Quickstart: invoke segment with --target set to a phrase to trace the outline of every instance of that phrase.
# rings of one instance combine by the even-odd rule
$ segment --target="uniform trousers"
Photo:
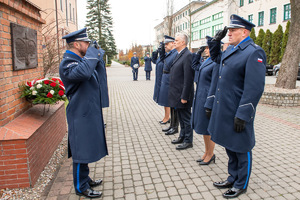
[[[233,187],[240,189],[246,189],[248,185],[252,167],[252,151],[244,153],[240,153],[231,151],[227,149],[226,150],[227,154],[229,158],[228,165],[228,170],[229,176],[227,179],[228,182],[233,183]]]
[[[138,78],[138,70],[134,70],[132,71],[133,73],[133,80],[137,80]]]
[[[146,80],[150,80],[150,77],[151,71],[146,71]]]
[[[193,130],[191,127],[191,108],[176,108],[179,120],[180,126],[180,136],[178,137],[184,138],[184,141],[182,142],[188,143],[192,143],[193,141]]]
[[[78,163],[74,163],[73,161],[73,177],[74,187],[77,192],[81,193],[85,191],[90,188],[89,181],[90,183],[91,179],[89,176],[89,169],[88,164]]]

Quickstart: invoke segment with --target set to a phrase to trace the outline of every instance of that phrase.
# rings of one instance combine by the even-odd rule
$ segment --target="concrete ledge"
[[[300,106],[300,94],[298,93],[286,93],[268,92],[264,92],[260,100],[260,103],[272,105],[279,106],[283,106],[290,107],[295,106]]]
[[[0,188],[19,188],[33,186],[46,165],[67,131],[65,109],[64,102],[59,102],[59,103],[50,107],[49,111],[42,116],[44,107],[44,105],[35,105],[27,111],[8,124],[0,128]]]

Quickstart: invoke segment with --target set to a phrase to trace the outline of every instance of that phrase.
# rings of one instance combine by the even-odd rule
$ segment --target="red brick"
[[[6,165],[4,166],[0,166],[0,171],[12,170],[17,169],[17,165]]]
[[[28,172],[28,170],[26,169],[17,169],[13,170],[7,170],[6,169],[5,174],[10,175],[16,175],[24,173],[23,174],[29,173]]]
[[[17,149],[15,150],[5,150],[3,151],[3,155],[10,155],[23,154],[27,153],[26,150],[27,149]]]
[[[6,180],[7,183],[8,181],[9,180],[17,179],[18,176],[16,175],[6,175],[4,176],[0,176],[0,180]]]
[[[9,21],[5,19],[1,19],[0,21],[2,25],[10,26],[10,22]]]
[[[11,39],[11,37],[10,33],[4,32],[2,32],[0,36],[4,39]],[[8,30],[7,29],[7,31],[8,31]]]
[[[16,165],[16,168],[19,169],[27,169],[28,167],[27,162],[26,164],[22,164]]]

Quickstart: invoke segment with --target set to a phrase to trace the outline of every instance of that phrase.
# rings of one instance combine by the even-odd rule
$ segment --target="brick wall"
[[[278,106],[293,107],[300,106],[300,94],[298,93],[284,93],[268,92],[264,92],[260,100],[260,103],[272,105]]]
[[[41,77],[43,73],[42,62],[42,37],[41,35],[42,23],[44,23],[40,16],[39,9],[33,5],[24,0],[0,0],[0,81],[0,127],[6,124],[14,119],[28,109],[29,105],[24,99],[19,99],[20,95],[18,86],[21,82]],[[13,72],[12,59],[11,32],[10,27],[11,22],[36,30],[37,32],[38,67],[33,69],[14,71]]]
[[[59,144],[66,133],[67,129],[66,125],[65,108],[64,103],[60,102],[59,104],[52,106],[49,111],[44,116],[40,116],[43,112],[43,105],[38,105],[31,108],[10,123],[0,128],[0,188],[20,188],[34,186],[38,178]]]

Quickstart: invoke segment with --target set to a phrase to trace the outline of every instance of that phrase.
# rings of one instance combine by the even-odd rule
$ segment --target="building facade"
[[[263,29],[265,31],[268,29],[274,33],[280,23],[285,31],[287,21],[291,19],[291,9],[289,0],[221,0],[214,0],[201,7],[191,13],[192,19],[192,32],[191,36],[192,44],[192,50],[194,51],[199,48],[200,44],[205,40],[205,35],[214,36],[216,31],[222,29],[230,23],[230,17],[232,14],[236,14],[250,21],[256,25],[255,30],[257,36],[259,29]]]

